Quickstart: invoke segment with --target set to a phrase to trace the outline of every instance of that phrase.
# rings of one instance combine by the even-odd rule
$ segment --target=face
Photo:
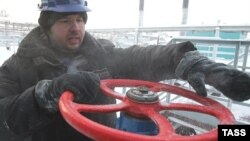
[[[56,21],[52,26],[50,30],[50,34],[49,35],[52,42],[57,46],[63,49],[69,50],[73,50],[78,49],[82,42],[85,34],[85,24],[82,17],[80,15],[76,14],[72,15],[69,15],[62,18]]]

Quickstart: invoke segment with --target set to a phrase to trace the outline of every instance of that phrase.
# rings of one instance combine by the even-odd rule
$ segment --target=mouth
[[[79,44],[80,42],[80,38],[78,37],[72,37],[68,38],[69,43],[72,45]]]

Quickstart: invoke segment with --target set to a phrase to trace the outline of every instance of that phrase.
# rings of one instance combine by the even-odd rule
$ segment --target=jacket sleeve
[[[178,78],[175,74],[175,70],[180,61],[186,52],[196,50],[195,46],[190,42],[184,42],[176,44],[158,45],[153,45],[145,47],[134,46],[127,48],[123,49],[121,48],[117,48],[109,49],[109,55],[107,57],[108,62],[107,63],[111,71],[112,76],[115,78],[119,78],[138,79],[152,81],[159,81],[169,79]]]
[[[49,121],[48,116],[41,111],[37,105],[34,96],[34,86],[28,89],[23,92],[20,90],[17,76],[18,72],[18,66],[16,62],[14,56],[7,61],[0,67],[0,141],[14,141],[18,140],[19,141],[25,138],[40,128],[46,125]]]

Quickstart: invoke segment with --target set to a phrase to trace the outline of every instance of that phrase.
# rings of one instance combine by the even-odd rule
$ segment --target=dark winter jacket
[[[153,81],[158,81],[167,79],[176,78],[175,73],[175,69],[184,53],[196,49],[190,42],[188,42],[172,45],[163,45],[143,47],[133,46],[125,49],[119,48],[115,48],[111,42],[107,40],[97,40],[87,33],[78,53],[64,53],[57,50],[50,46],[49,42],[39,28],[35,28],[22,41],[16,54],[10,57],[0,68],[0,141],[23,141],[27,140],[36,141],[78,141],[91,140],[80,134],[67,124],[59,113],[55,115],[48,114],[38,106],[34,97],[34,87],[38,81],[45,79],[52,79],[65,73],[72,73],[75,71],[88,71],[95,72],[99,75],[101,79],[110,78],[116,78],[139,79]],[[109,115],[101,116],[97,114],[86,115],[93,120],[104,124],[108,126],[114,126],[115,118],[113,114]],[[107,97],[100,93],[92,104],[102,104],[113,103],[115,100]]]

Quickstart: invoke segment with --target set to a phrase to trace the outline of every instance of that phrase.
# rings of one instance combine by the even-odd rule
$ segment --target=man
[[[206,96],[205,83],[212,85],[229,98],[240,101],[248,100],[250,97],[250,77],[246,74],[223,64],[213,62],[199,54],[193,44],[189,42],[160,46],[149,46],[145,48],[134,46],[124,49],[114,48],[113,44],[106,40],[97,40],[85,31],[85,25],[87,21],[87,13],[89,10],[84,0],[43,0],[40,6],[41,12],[39,19],[39,26],[31,31],[21,42],[18,51],[3,64],[0,69],[0,141],[21,141],[28,139],[35,141],[75,141],[92,140],[80,134],[66,123],[58,111],[58,100],[64,90],[71,90],[75,95],[77,102],[92,104],[101,104],[114,103],[114,99],[106,97],[99,92],[99,80],[109,78],[117,78],[138,79],[152,81],[158,81],[175,78],[181,78],[188,81],[193,87],[199,95]],[[87,114],[86,116],[92,120],[113,127],[115,119],[115,115],[113,114],[102,116],[98,114]]]

